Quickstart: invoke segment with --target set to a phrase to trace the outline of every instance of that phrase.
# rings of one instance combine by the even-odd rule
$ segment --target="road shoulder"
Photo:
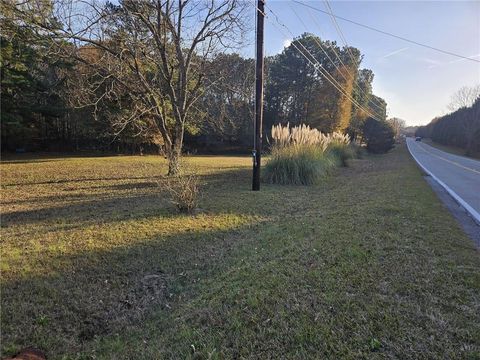
[[[457,203],[443,187],[429,175],[423,176],[428,183],[445,206],[457,221],[465,232],[474,242],[478,249],[480,246],[480,227],[459,203]]]
[[[467,213],[472,217],[473,221],[480,225],[480,214],[469,204],[460,196],[446,184],[428,169],[425,166],[417,157],[411,149],[409,141],[406,142],[408,151],[417,164],[422,170],[426,174],[439,184],[456,202],[464,208]]]

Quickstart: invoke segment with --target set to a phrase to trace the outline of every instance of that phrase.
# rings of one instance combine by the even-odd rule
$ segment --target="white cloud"
[[[440,61],[428,58],[423,58],[422,60],[427,63],[433,65],[438,65],[442,63]]]
[[[430,65],[427,66],[428,69],[430,69],[434,68],[443,64],[442,62],[433,59],[427,58],[423,58],[419,60],[421,60],[426,63]]]
[[[380,59],[385,59],[389,57],[393,56],[406,50],[410,48],[407,47],[406,47],[399,49],[391,52],[385,55],[380,57]]]
[[[429,65],[426,67],[429,69],[435,68],[439,66],[441,66],[458,63],[458,62],[462,62],[468,60],[465,58],[460,58],[446,62],[442,62],[435,60],[427,58],[422,58],[423,61],[428,63]],[[480,57],[480,54],[476,54],[474,55],[469,56],[466,58],[473,59]]]

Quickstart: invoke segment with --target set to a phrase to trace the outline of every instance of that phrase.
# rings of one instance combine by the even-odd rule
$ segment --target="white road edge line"
[[[480,226],[480,214],[467,203],[457,194],[449,187],[443,182],[439,179],[422,164],[412,152],[409,145],[409,141],[407,139],[407,147],[411,155],[420,167],[438,183],[458,202],[473,218],[476,223]]]
[[[423,144],[420,146],[422,150],[442,160],[450,163],[461,168],[480,174],[480,171],[464,166],[456,162],[443,157],[436,154],[426,148],[425,145],[426,145],[432,148],[434,148],[427,144]]]

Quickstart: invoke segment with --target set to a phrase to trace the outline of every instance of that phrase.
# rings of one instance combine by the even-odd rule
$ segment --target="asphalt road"
[[[418,163],[448,191],[479,223],[480,221],[480,161],[448,153],[440,150],[421,142],[417,142],[412,138],[407,138],[407,144],[411,153]]]

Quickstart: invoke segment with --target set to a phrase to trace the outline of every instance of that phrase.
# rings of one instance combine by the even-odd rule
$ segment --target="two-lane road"
[[[480,161],[464,157],[451,154],[440,150],[421,142],[417,142],[411,138],[407,138],[407,145],[412,155],[422,168],[446,189],[475,219],[480,225]]]

